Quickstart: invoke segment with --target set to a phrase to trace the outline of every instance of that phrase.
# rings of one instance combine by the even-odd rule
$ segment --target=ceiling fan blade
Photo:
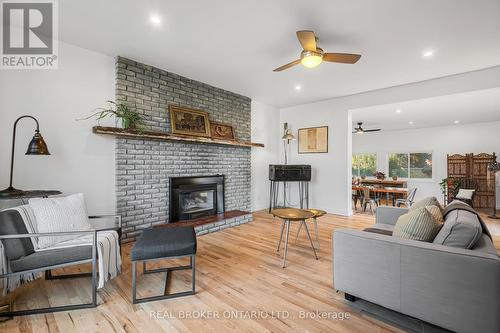
[[[284,70],[296,65],[300,63],[302,61],[299,59],[297,60],[296,60],[287,64],[277,68],[272,71],[274,71],[276,72]]]
[[[301,44],[303,49],[307,51],[315,51],[317,50],[316,41],[316,37],[313,31],[298,31],[296,32],[298,40]]]
[[[381,129],[366,129],[368,130],[364,130],[364,132],[374,132],[381,131]]]
[[[362,56],[358,54],[338,53],[324,53],[323,57],[323,61],[333,62],[340,63],[353,64],[357,62],[361,57]]]

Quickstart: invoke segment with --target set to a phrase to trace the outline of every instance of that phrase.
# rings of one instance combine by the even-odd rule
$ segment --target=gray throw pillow
[[[482,227],[476,215],[468,211],[458,209],[448,213],[443,226],[432,243],[448,246],[467,249],[473,248],[482,235]]]

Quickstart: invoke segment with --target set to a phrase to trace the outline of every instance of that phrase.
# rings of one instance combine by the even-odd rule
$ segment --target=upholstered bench
[[[137,303],[153,301],[191,295],[195,294],[195,258],[197,246],[196,235],[193,227],[171,227],[167,228],[154,228],[144,230],[139,238],[134,245],[131,251],[132,275],[132,303]],[[143,262],[143,274],[163,272],[167,272],[165,284],[165,291],[163,295],[141,298],[137,298],[136,288],[137,262]],[[170,272],[176,270],[183,270],[187,269],[192,269],[192,290],[168,294],[167,288],[170,277]],[[182,258],[186,258],[190,257],[190,264],[185,266],[180,266],[147,270],[146,262],[160,260]]]

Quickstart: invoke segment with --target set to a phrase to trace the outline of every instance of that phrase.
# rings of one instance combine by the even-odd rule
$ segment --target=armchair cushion
[[[34,198],[29,200],[29,204],[32,209],[36,219],[37,228],[39,233],[65,232],[72,231],[86,231],[91,230],[91,225],[88,218],[83,194],[80,193],[64,197],[54,198]],[[79,235],[74,236],[65,236],[43,237],[38,240],[38,245],[40,249],[47,248],[53,245],[70,239],[79,237]]]
[[[0,212],[0,235],[28,234],[28,231],[20,214],[17,210],[8,209]],[[14,260],[31,254],[35,252],[33,245],[30,238],[17,238],[15,239],[3,239],[2,242],[4,246],[5,255],[8,260]]]
[[[42,250],[16,260],[11,261],[10,263],[12,271],[15,272],[30,270],[74,262],[91,259],[92,257],[92,245],[86,245],[84,246],[80,246],[61,248]]]

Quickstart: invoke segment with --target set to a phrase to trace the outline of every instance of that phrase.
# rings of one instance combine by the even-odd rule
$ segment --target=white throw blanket
[[[42,276],[42,272],[36,272],[34,273],[30,273],[18,275],[7,278],[0,279],[0,290],[2,291],[2,295],[4,296],[11,292],[20,286],[21,284],[26,283]],[[6,274],[10,271],[8,266],[8,262],[4,252],[4,248],[2,242],[0,242],[0,274]]]
[[[97,251],[99,279],[98,284],[98,288],[103,288],[105,283],[119,274],[121,270],[121,259],[118,235],[116,231],[98,231],[97,236]],[[52,249],[78,246],[91,245],[93,236],[91,235],[85,235],[77,238],[58,243],[48,248],[36,250],[39,252]]]

